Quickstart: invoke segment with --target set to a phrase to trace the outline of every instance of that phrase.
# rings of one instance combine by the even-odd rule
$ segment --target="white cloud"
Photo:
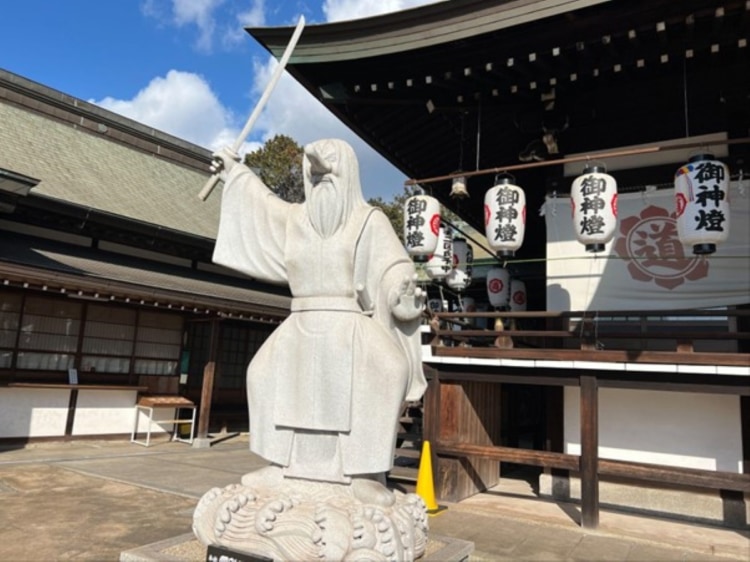
[[[198,27],[199,35],[196,46],[201,51],[208,52],[211,50],[214,31],[216,27],[216,22],[213,15],[214,10],[225,0],[173,0],[173,12],[175,24],[179,27],[186,25],[192,24]]]
[[[131,100],[120,100],[109,97],[94,103],[148,125],[212,150],[233,144],[248,115],[235,115],[223,105],[208,83],[198,74],[170,70],[166,76],[155,78]],[[245,153],[276,134],[286,134],[302,145],[321,138],[341,138],[351,143],[359,157],[362,182],[366,197],[380,196],[387,200],[402,191],[404,176],[340,122],[333,114],[286,73],[280,81],[252,132],[252,140],[245,142],[240,152]],[[223,0],[171,0],[171,11],[166,14],[164,4],[156,0],[145,0],[142,6],[143,13],[166,24],[180,27],[195,25],[198,31],[197,48],[207,52],[211,50],[215,34],[221,33],[223,47],[231,49],[249,38],[242,28],[246,26],[265,25],[264,0],[243,0],[244,11],[237,11],[236,3]],[[425,0],[323,0],[322,9],[328,21],[352,19],[409,8],[432,2]],[[255,69],[251,93],[255,100],[259,98],[277,64],[274,58],[253,61]]]
[[[322,7],[324,13],[328,22],[356,19],[376,15],[398,11],[418,6],[435,2],[437,0],[325,0]]]
[[[198,36],[194,47],[200,52],[211,52],[213,45],[214,35],[217,28],[217,22],[215,16],[216,11],[226,0],[171,0],[171,10],[167,11],[162,0],[144,0],[141,6],[142,13],[158,20],[164,24],[182,27],[194,25],[198,31]]]
[[[251,39],[244,30],[245,27],[262,26],[266,24],[264,5],[264,0],[252,0],[248,9],[235,13],[231,24],[225,26],[222,32],[222,44],[225,48],[230,49]]]
[[[124,100],[107,97],[101,100],[90,100],[95,104],[144,124],[212,150],[233,143],[240,130],[235,126],[233,113],[223,106],[207,82],[197,74],[175,70],[170,70],[165,77],[156,77],[130,100]]]

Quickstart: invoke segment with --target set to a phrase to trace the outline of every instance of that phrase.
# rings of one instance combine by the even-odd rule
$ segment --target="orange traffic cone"
[[[420,496],[426,504],[427,512],[431,514],[437,513],[439,509],[435,499],[434,483],[433,478],[431,452],[429,441],[425,440],[423,444],[418,472],[416,490],[416,494]]]

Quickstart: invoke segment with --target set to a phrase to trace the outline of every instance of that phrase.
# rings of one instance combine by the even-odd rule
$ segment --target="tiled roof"
[[[0,167],[41,180],[31,192],[87,207],[203,237],[215,238],[219,214],[219,197],[214,196],[203,202],[196,198],[209,175],[204,171],[210,152],[82,101],[59,94],[56,98],[53,91],[4,72],[0,77],[12,86],[20,85],[16,90],[0,88]]]
[[[120,301],[127,297],[145,299],[152,302],[170,303],[236,312],[265,310],[271,314],[286,315],[290,305],[290,298],[284,290],[255,282],[250,279],[229,278],[212,273],[143,259],[81,246],[76,246],[46,239],[5,232],[0,239],[0,277],[11,278],[15,281],[48,286],[50,290],[93,288],[107,298],[114,294]],[[28,271],[27,277],[21,279],[22,274]]]

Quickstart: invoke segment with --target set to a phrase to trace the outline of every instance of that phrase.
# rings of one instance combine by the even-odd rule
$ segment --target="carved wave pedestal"
[[[220,545],[234,551],[263,556],[276,560],[411,561],[422,557],[426,548],[428,524],[425,504],[419,496],[392,491],[392,501],[375,504],[364,503],[357,498],[349,485],[291,479],[285,479],[279,483],[232,484],[222,489],[213,488],[202,497],[194,513],[193,532],[204,545]]]

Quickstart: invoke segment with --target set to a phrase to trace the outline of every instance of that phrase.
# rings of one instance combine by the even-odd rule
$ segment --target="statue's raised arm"
[[[239,161],[237,154],[227,146],[213,154],[218,170],[224,182],[219,228],[212,260],[216,263],[270,283],[284,284],[288,282],[284,258],[284,250],[286,243],[286,227],[291,205],[274,194],[249,167]]]

